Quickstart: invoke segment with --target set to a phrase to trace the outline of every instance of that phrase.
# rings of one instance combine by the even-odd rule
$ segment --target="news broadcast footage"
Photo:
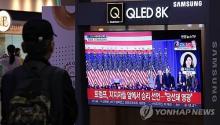
[[[86,71],[88,82],[88,90],[87,88],[88,101],[90,105],[130,106],[139,107],[145,105],[152,105],[153,107],[174,108],[201,108],[202,102],[202,92],[201,94],[202,86],[201,51],[201,31],[197,30],[182,30],[180,31],[142,31],[120,32],[85,32],[84,35],[85,49]]]

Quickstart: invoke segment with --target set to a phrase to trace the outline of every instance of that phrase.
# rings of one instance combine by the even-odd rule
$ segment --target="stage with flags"
[[[175,45],[176,39],[152,40],[153,32],[147,31],[146,32],[142,31],[143,32],[86,32],[84,37],[85,43],[86,72],[88,81],[88,99],[91,104],[103,104],[101,98],[96,98],[96,94],[100,92],[102,93],[105,92],[108,99],[104,101],[114,101],[115,98],[109,98],[111,91],[118,92],[124,91],[129,92],[151,92],[157,91],[161,96],[159,97],[164,97],[165,93],[172,94],[176,92],[180,94],[180,96],[186,92],[191,95],[190,99],[192,99],[189,104],[196,107],[199,107],[201,103],[200,94],[200,90],[198,81],[194,86],[189,88],[186,83],[179,85],[178,80],[178,72],[181,71],[180,56],[186,51],[180,51],[175,50]],[[151,100],[136,100],[132,100],[137,103],[142,102],[146,103],[155,102]],[[179,104],[183,105],[182,101],[172,102],[172,104]],[[162,99],[157,103],[170,102],[165,100],[167,99]],[[130,100],[124,100],[125,102]],[[185,106],[189,108],[189,105]],[[199,98],[195,100],[198,96]]]

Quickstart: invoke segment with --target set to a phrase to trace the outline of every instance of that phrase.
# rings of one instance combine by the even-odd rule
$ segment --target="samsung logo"
[[[203,1],[181,1],[177,2],[173,2],[173,7],[199,7],[203,6]]]

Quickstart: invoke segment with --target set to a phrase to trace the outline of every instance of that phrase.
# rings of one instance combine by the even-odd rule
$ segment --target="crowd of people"
[[[109,89],[130,90],[150,90],[167,91],[171,91],[192,92],[198,92],[200,91],[199,87],[199,83],[195,75],[195,74],[190,73],[184,74],[181,73],[183,72],[179,72],[178,78],[175,80],[174,76],[171,75],[170,71],[167,67],[164,73],[162,70],[158,70],[156,75],[154,71],[149,71],[145,73],[147,74],[142,74],[144,76],[140,77],[141,74],[140,74],[136,72],[137,73],[132,74],[132,72],[128,73],[126,77],[126,72],[115,73],[115,75],[111,75],[110,71],[109,73],[100,72],[97,74],[97,72],[93,70],[94,71],[87,71],[88,76],[89,86],[90,88],[99,89]],[[98,76],[97,77],[93,77],[89,74],[91,73]],[[103,75],[99,74],[103,73]]]
[[[195,92],[201,91],[199,86],[199,82],[196,76],[195,70],[194,68],[193,59],[191,55],[186,55],[179,73],[180,75],[175,76],[171,74],[169,66],[167,62],[166,55],[157,55],[153,52],[149,54],[143,54],[137,51],[133,53],[127,53],[123,52],[119,54],[111,53],[86,53],[86,65],[87,71],[86,69],[88,79],[89,87],[97,89],[115,89],[138,90],[147,90],[170,91]],[[186,72],[182,71],[181,69],[186,70]]]

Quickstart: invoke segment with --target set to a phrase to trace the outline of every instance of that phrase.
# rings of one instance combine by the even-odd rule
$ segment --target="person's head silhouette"
[[[10,58],[9,60],[9,64],[13,64],[15,61],[15,46],[11,44],[12,45],[8,45],[7,47],[7,51]]]
[[[22,47],[23,51],[32,57],[43,57],[47,59],[49,59],[53,51],[54,44],[53,41],[53,36],[56,35],[53,30],[51,25],[47,20],[37,19],[34,19],[27,21],[24,25],[22,33],[23,40]]]

